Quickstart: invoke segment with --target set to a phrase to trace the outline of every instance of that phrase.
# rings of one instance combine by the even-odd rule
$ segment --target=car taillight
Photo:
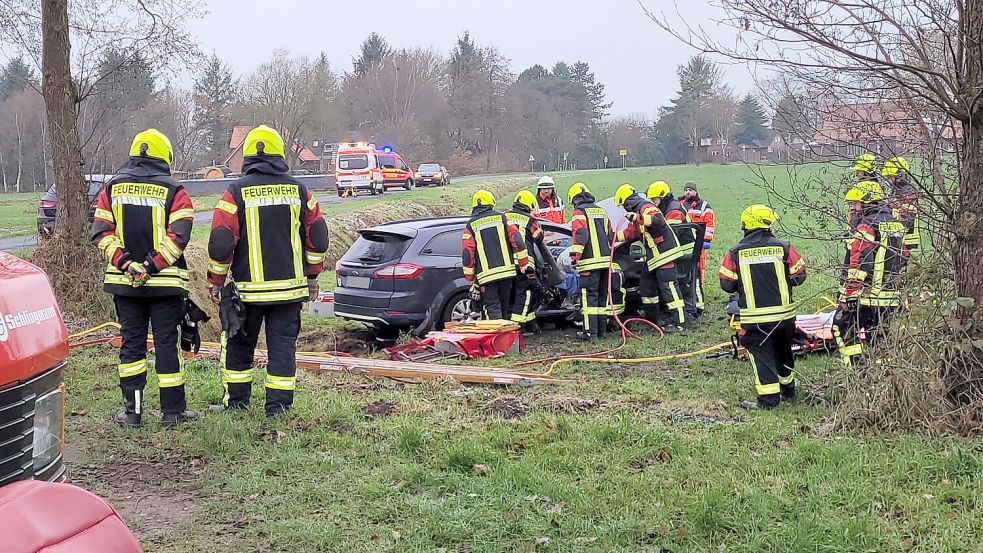
[[[50,200],[45,200],[43,199],[39,201],[39,207],[42,208],[52,208],[56,207],[56,201]]]
[[[425,268],[414,264],[401,263],[379,269],[372,275],[377,279],[409,279],[417,277],[424,272]]]

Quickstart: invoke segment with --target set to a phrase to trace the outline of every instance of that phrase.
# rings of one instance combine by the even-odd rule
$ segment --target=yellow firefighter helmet
[[[568,199],[570,203],[573,203],[573,199],[578,195],[582,193],[590,193],[589,188],[582,182],[578,182],[573,184],[570,188],[568,192]]]
[[[516,194],[514,198],[514,202],[522,205],[528,207],[531,211],[537,209],[537,203],[534,195],[530,192],[526,190],[521,190]]]
[[[762,204],[748,205],[742,212],[741,217],[742,228],[748,230],[770,228],[779,218],[776,212],[769,206]]]
[[[619,206],[623,206],[628,197],[636,193],[636,189],[632,185],[628,184],[622,184],[617,190],[614,197],[615,204]]]
[[[904,158],[896,155],[885,162],[881,172],[882,176],[895,176],[902,172],[908,172],[910,169],[910,163]]]
[[[655,181],[649,185],[646,195],[650,199],[656,199],[663,198],[671,194],[671,190],[669,184],[664,181]]]
[[[861,155],[860,155],[854,164],[851,168],[855,171],[862,171],[870,175],[874,174],[876,170],[876,156],[871,153],[866,153]]]
[[[167,137],[157,129],[151,128],[137,134],[132,143],[129,154],[131,156],[145,156],[162,160],[169,165],[173,163],[173,152],[171,143]]]
[[[493,194],[486,190],[479,190],[472,196],[472,208],[480,206],[488,206],[495,207],[495,198]]]
[[[882,190],[878,182],[870,180],[866,180],[857,183],[851,186],[847,191],[844,197],[844,202],[853,202],[870,203],[882,200],[884,198]]]
[[[265,125],[261,125],[249,131],[246,137],[243,150],[243,155],[247,157],[261,154],[285,157],[285,152],[284,141],[280,134],[275,130]]]

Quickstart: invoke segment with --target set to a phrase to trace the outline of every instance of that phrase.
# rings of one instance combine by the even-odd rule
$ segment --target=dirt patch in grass
[[[584,398],[573,395],[539,395],[534,398],[535,400],[534,406],[538,409],[546,412],[564,414],[581,414],[593,411],[604,406],[603,402],[597,400]]]
[[[704,423],[711,423],[734,422],[739,420],[739,416],[733,410],[729,408],[726,402],[718,400],[682,400],[662,403],[658,406],[657,411],[674,420]]]
[[[89,464],[89,454],[83,448],[76,446],[71,449],[71,459],[66,458],[72,480],[99,494],[114,506],[139,540],[144,541],[171,533],[202,510],[203,499],[198,483],[206,465],[204,458],[185,455],[175,451],[167,451],[154,458],[108,458],[109,464]],[[82,460],[78,464],[72,460]]]
[[[506,396],[497,398],[487,403],[482,409],[485,414],[496,415],[506,419],[516,419],[521,418],[528,414],[529,410],[529,406],[520,399],[512,396]]]
[[[399,408],[396,404],[381,399],[374,402],[366,404],[362,406],[362,412],[366,415],[372,417],[387,417],[397,412]]]
[[[367,355],[372,352],[375,342],[373,334],[367,330],[352,330],[341,332],[325,329],[319,329],[311,332],[301,334],[298,339],[297,350],[308,352],[341,352],[357,356]]]

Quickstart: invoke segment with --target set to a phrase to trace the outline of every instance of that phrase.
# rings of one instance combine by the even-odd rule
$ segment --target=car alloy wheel
[[[466,322],[474,320],[472,316],[472,302],[470,298],[465,297],[458,301],[453,307],[451,311],[450,322]]]

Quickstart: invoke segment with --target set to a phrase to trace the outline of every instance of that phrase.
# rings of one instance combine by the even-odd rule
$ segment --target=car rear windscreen
[[[440,172],[440,166],[436,164],[421,164],[419,168],[419,172]]]
[[[363,232],[344,256],[342,262],[351,264],[376,265],[396,260],[400,258],[410,242],[410,238],[399,235],[385,233]]]
[[[366,154],[349,154],[345,155],[340,155],[338,159],[337,168],[343,170],[353,170],[364,169],[368,167],[368,159]]]

